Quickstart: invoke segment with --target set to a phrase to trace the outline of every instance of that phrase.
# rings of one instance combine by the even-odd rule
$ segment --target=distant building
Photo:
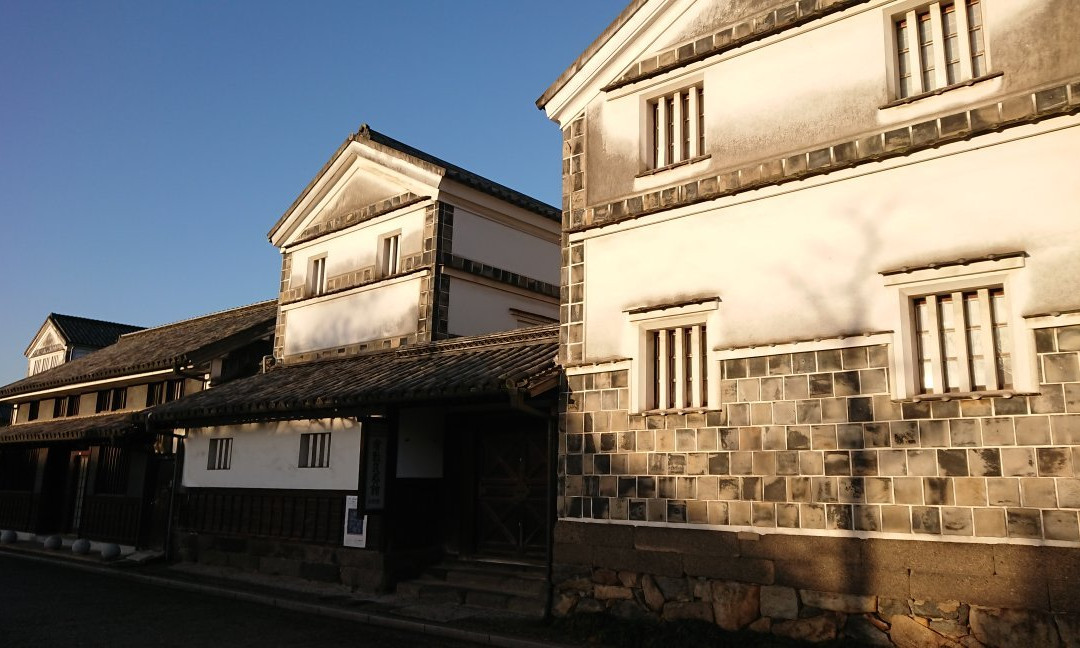
[[[557,327],[538,325],[558,320],[559,210],[364,127],[345,141],[269,234],[282,253],[282,281],[272,367],[264,373],[183,399],[153,412],[150,424],[185,434],[184,501],[181,519],[187,559],[345,582],[364,590],[386,589],[444,557],[491,556],[534,561],[546,556],[550,526],[549,460],[560,374],[556,365]]]
[[[13,424],[0,429],[0,528],[28,534],[57,534],[131,546],[162,547],[166,531],[176,445],[171,435],[147,433],[145,421],[154,407],[258,371],[262,357],[270,351],[276,304],[270,301],[125,334],[111,345],[0,388],[0,404],[14,406]]]
[[[26,350],[25,355],[28,360],[27,376],[31,376],[87,354],[93,351],[115,343],[121,335],[143,329],[142,327],[54,313],[50,313]]]
[[[634,0],[537,102],[563,129],[563,248],[561,357],[569,383],[560,449],[555,560],[567,569],[558,608],[708,619],[733,629],[749,625],[818,641],[841,632],[843,616],[811,617],[821,609],[848,614],[848,630],[877,645],[889,639],[854,613],[877,613],[900,645],[945,645],[972,632],[986,645],[1057,645],[1058,633],[1048,614],[1080,612],[1072,579],[1080,546],[1080,217],[1080,48],[1080,4],[1070,0],[859,1]],[[1028,609],[1005,616],[1050,634],[1004,638],[987,629],[1000,608]],[[948,605],[964,610],[947,628],[930,620]]]

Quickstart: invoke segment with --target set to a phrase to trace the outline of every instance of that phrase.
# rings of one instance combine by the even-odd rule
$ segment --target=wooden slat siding
[[[135,545],[138,540],[139,512],[142,501],[138,498],[103,495],[101,496],[88,496],[85,501],[81,515],[79,534],[89,539]]]
[[[34,502],[34,494],[27,491],[0,491],[0,528],[22,531],[30,531]]]
[[[274,538],[324,544],[340,544],[344,518],[344,492],[269,492],[257,491],[241,493],[208,489],[190,489],[187,495],[181,519],[187,531]]]

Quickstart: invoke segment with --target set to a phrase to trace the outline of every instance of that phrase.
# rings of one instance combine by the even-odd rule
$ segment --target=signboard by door
[[[368,434],[365,440],[366,457],[364,475],[364,511],[377,511],[384,509],[386,496],[386,479],[388,444],[388,435],[382,431],[377,431]]]
[[[346,496],[346,510],[344,528],[344,535],[343,544],[348,547],[365,548],[366,544],[367,516],[360,513],[359,506],[359,497],[355,495]]]

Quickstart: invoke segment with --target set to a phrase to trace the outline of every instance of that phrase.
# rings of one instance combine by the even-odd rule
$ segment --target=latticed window
[[[207,470],[227,470],[231,468],[231,460],[232,438],[211,438],[209,444]]]
[[[917,341],[917,358],[920,392],[930,394],[940,394],[954,392],[993,391],[1010,389],[1013,385],[1010,332],[1007,326],[1007,305],[1003,287],[984,288],[923,296],[912,300]]]
[[[703,86],[697,85],[656,98],[648,102],[648,134],[651,157],[649,161],[650,168],[660,168],[679,162],[696,158],[705,155],[704,105]]]
[[[304,433],[300,435],[300,448],[298,466],[302,468],[320,468],[329,467],[331,435],[328,431],[324,433]]]
[[[980,0],[957,0],[953,2],[935,2],[898,16],[894,24],[896,48],[897,92],[899,99],[917,95],[988,74]]]
[[[649,409],[674,409],[707,407],[707,343],[706,326],[694,325],[651,330],[647,332],[648,373],[651,379],[648,392]]]

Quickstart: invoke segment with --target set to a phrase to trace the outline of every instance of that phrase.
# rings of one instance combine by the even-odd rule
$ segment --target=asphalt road
[[[146,584],[106,574],[99,574],[52,564],[0,555],[0,645],[4,648],[97,646],[113,648],[160,646],[199,648],[206,646],[255,647],[287,646],[292,647],[335,646],[365,647],[388,646],[466,648],[476,645],[322,617],[315,617],[262,605]]]

